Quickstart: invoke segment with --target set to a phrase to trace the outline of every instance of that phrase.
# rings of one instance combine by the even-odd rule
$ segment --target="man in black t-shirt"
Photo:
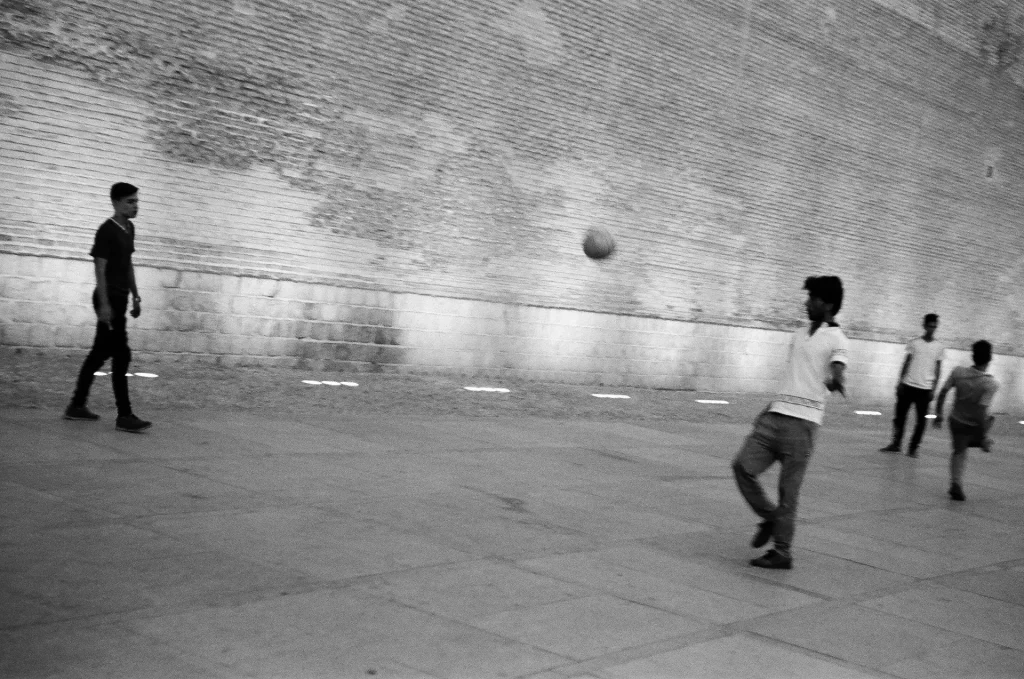
[[[92,349],[83,363],[72,400],[65,412],[64,419],[79,420],[98,420],[99,416],[89,410],[86,405],[94,374],[109,358],[113,359],[111,375],[117,410],[116,428],[121,431],[142,432],[152,425],[134,415],[130,403],[126,376],[131,357],[126,330],[128,299],[132,297],[131,317],[138,318],[141,312],[141,299],[138,294],[131,257],[134,250],[135,225],[130,221],[138,212],[138,190],[134,185],[118,182],[111,187],[110,195],[115,214],[98,228],[90,255],[94,260],[97,284],[93,294],[93,306],[97,316],[96,335]]]

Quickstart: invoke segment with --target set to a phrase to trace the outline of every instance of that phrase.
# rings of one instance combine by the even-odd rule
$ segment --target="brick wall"
[[[284,365],[332,374],[374,371],[457,375],[501,381],[509,377],[554,382],[738,392],[771,392],[787,355],[789,332],[785,331],[445,297],[240,276],[137,267],[145,313],[128,326],[136,362],[142,365],[182,360],[231,365]],[[92,340],[94,317],[88,303],[92,289],[92,266],[86,261],[0,254],[1,344],[64,351],[85,348]],[[900,344],[854,339],[848,376],[851,396],[860,406],[889,402],[904,355]],[[994,406],[1000,412],[1019,410],[1024,401],[1024,358],[999,355],[990,368],[1002,385]],[[944,375],[958,365],[970,365],[969,352],[953,349],[944,364]]]
[[[179,3],[11,0],[0,4],[0,254],[5,265],[0,302],[4,344],[86,346],[90,332],[88,250],[93,231],[110,209],[104,193],[112,181],[128,180],[143,187],[136,261],[147,297],[146,325],[137,334],[147,351],[286,361],[339,360],[366,364],[544,371],[571,381],[602,375],[655,384],[673,374],[712,379],[707,385],[759,387],[774,361],[772,338],[800,319],[803,276],[835,272],[847,282],[847,299],[840,320],[884,374],[894,348],[914,334],[925,311],[942,315],[942,336],[961,350],[982,335],[1012,364],[1024,353],[1024,248],[1020,236],[1024,128],[1021,67],[1008,45],[1022,32],[1020,2],[804,1],[423,1],[411,3],[227,0]],[[689,341],[666,345],[662,333],[751,338],[765,359],[717,360]],[[592,225],[610,229],[619,245],[612,259],[594,263],[580,253],[581,236]],[[388,325],[340,314],[365,298],[392,315]],[[596,367],[559,341],[565,333],[613,367]],[[449,304],[463,309],[465,321],[420,325]],[[371,343],[364,334],[414,316],[422,305],[423,317]],[[555,314],[554,336],[533,328],[538,315]],[[647,372],[643,361],[673,366]]]

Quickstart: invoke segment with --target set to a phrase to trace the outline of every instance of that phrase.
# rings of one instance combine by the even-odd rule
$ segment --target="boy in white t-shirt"
[[[752,547],[760,547],[774,538],[774,549],[750,562],[754,566],[772,569],[788,569],[792,567],[790,548],[795,530],[795,521],[799,492],[818,428],[823,418],[825,401],[829,390],[843,393],[849,341],[833,318],[842,305],[843,289],[841,280],[835,276],[807,277],[804,287],[808,292],[806,308],[811,325],[795,330],[791,341],[789,357],[778,393],[754,423],[754,428],[733,462],[733,471],[741,494],[762,521],[752,542]],[[781,464],[777,505],[768,499],[757,477],[776,461]]]
[[[893,422],[893,430],[891,443],[879,452],[899,452],[903,436],[905,421],[911,406],[915,407],[916,417],[915,426],[909,445],[907,455],[911,457],[917,457],[919,446],[925,430],[926,415],[941,373],[941,363],[944,357],[944,346],[933,338],[938,325],[938,315],[932,313],[925,315],[923,323],[924,334],[906,345],[906,356],[896,388],[897,400]]]

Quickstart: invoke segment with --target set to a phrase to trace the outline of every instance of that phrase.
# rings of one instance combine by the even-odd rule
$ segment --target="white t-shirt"
[[[919,336],[907,344],[905,353],[911,357],[906,374],[902,379],[902,383],[915,388],[930,390],[935,387],[935,363],[944,359],[944,347],[940,342],[933,340],[929,342]]]
[[[778,393],[768,411],[807,420],[819,424],[823,421],[825,402],[828,392],[825,382],[831,378],[831,364],[836,361],[845,365],[848,361],[849,341],[838,325],[830,326],[822,325],[811,335],[809,326],[797,330],[793,333],[789,357]]]

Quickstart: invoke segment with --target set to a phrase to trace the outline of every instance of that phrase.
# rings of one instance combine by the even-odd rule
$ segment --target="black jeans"
[[[112,311],[111,326],[98,322],[93,346],[81,368],[71,405],[77,407],[85,406],[94,377],[94,373],[101,368],[108,358],[112,358],[112,367],[111,376],[118,415],[125,416],[132,414],[128,391],[126,374],[131,360],[131,351],[129,347],[126,329],[127,318],[128,293],[113,291],[108,294]],[[98,292],[93,292],[93,307],[98,313],[99,303]]]
[[[926,418],[933,392],[930,390],[917,388],[901,383],[897,391],[897,401],[893,425],[893,432],[892,445],[899,447],[902,441],[906,419],[912,404],[915,408],[916,418],[914,429],[909,446],[909,450],[916,450],[921,442],[926,426]]]

